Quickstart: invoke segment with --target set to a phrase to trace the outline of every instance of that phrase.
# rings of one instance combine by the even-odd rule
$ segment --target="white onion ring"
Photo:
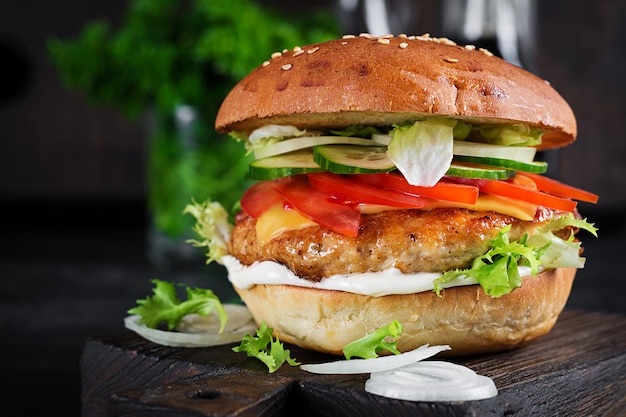
[[[413,401],[465,401],[485,399],[496,396],[498,392],[492,379],[475,373],[474,371],[464,366],[448,362],[438,361],[424,361],[411,364],[403,367],[381,372],[373,372],[365,384],[365,390],[370,393],[390,398]]]
[[[234,304],[223,304],[229,317],[223,332],[219,335],[220,322],[215,312],[203,317],[195,314],[186,316],[177,328],[178,331],[167,331],[150,328],[141,323],[138,315],[132,315],[125,318],[124,322],[127,329],[135,332],[149,341],[162,345],[176,347],[206,347],[238,342],[247,334],[254,334],[257,328],[246,306]]]
[[[426,344],[414,350],[397,355],[392,355],[366,359],[356,359],[344,360],[315,364],[308,364],[300,365],[301,369],[312,373],[323,374],[351,374],[380,372],[397,368],[425,359],[445,350],[450,350],[449,345],[444,345],[430,346]]]

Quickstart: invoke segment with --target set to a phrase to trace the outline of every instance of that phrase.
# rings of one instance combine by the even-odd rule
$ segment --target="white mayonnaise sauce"
[[[432,291],[434,287],[434,280],[440,277],[440,273],[425,273],[403,274],[400,270],[393,268],[380,272],[373,272],[336,275],[323,279],[319,282],[314,282],[300,278],[283,265],[270,261],[256,262],[249,266],[243,266],[234,256],[228,255],[222,258],[222,262],[227,269],[230,282],[238,288],[246,289],[258,284],[266,284],[275,285],[280,284],[322,289],[342,291],[371,296],[381,296],[395,294],[407,294],[428,291]],[[445,288],[476,284],[475,279],[460,277],[441,286]],[[521,267],[520,272],[521,276],[529,275],[529,268]]]

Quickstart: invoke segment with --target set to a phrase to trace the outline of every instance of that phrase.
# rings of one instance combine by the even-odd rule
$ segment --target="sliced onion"
[[[365,384],[365,390],[370,393],[390,398],[413,401],[465,401],[485,399],[496,396],[498,392],[492,379],[475,373],[474,371],[464,366],[448,362],[438,361],[423,361],[390,370],[372,373]]]
[[[217,315],[213,313],[203,317],[196,315],[186,316],[176,331],[167,331],[150,328],[141,323],[138,315],[132,315],[125,318],[125,327],[133,331],[148,340],[161,345],[177,347],[206,347],[238,342],[247,334],[254,334],[257,328],[247,308],[243,305],[231,304],[223,304],[229,318],[222,334],[218,333],[220,325]]]
[[[342,360],[316,364],[308,364],[300,365],[300,368],[311,373],[324,374],[353,374],[379,372],[401,367],[430,357],[444,350],[450,350],[449,345],[444,345],[430,346],[427,343],[414,350],[397,355],[382,356],[375,358]]]

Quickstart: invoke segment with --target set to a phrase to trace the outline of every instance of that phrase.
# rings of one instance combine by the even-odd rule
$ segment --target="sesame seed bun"
[[[477,285],[448,288],[439,297],[433,292],[375,297],[343,292],[282,285],[257,285],[248,289],[235,288],[259,324],[264,320],[284,342],[295,344],[301,347],[331,354],[342,355],[343,346],[395,320],[403,324],[404,330],[398,344],[399,351],[409,351],[427,343],[433,345],[447,344],[452,347],[448,354],[456,356],[507,350],[521,346],[549,332],[563,309],[569,296],[576,270],[572,268],[549,269],[533,277],[524,278],[521,287],[503,297],[491,298]]]
[[[238,83],[225,99],[217,115],[215,127],[218,132],[248,132],[267,124],[284,124],[310,130],[336,128],[358,125],[384,126],[436,116],[443,116],[468,121],[475,124],[520,123],[545,130],[539,150],[566,146],[575,140],[577,129],[575,117],[569,105],[546,81],[485,51],[457,45],[446,39],[423,37],[388,37],[378,38],[361,36],[344,38],[307,46],[275,54]]]

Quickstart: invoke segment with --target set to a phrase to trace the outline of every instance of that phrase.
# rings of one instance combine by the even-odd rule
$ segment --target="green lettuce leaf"
[[[538,273],[540,268],[550,268],[571,267],[580,268],[584,267],[584,258],[580,257],[580,242],[575,242],[573,234],[568,240],[564,240],[553,233],[569,226],[586,230],[597,237],[597,229],[585,220],[576,219],[571,215],[554,219],[537,230],[536,234],[530,238],[525,234],[519,241],[510,242],[508,235],[510,225],[505,227],[500,230],[497,237],[490,242],[490,249],[482,256],[476,258],[469,269],[448,271],[434,282],[434,291],[440,296],[445,284],[459,277],[472,278],[484,289],[485,293],[495,298],[502,296],[521,286],[521,278],[519,274],[518,266],[526,266],[530,268],[530,272],[533,276]]]
[[[187,301],[182,301],[178,298],[175,285],[169,282],[156,279],[150,280],[155,286],[153,289],[153,297],[148,296],[144,299],[137,300],[137,306],[127,311],[127,313],[139,315],[141,323],[145,324],[148,328],[157,328],[158,325],[165,322],[169,331],[176,328],[181,321],[183,317],[189,314],[198,314],[202,316],[206,316],[214,310],[217,312],[220,322],[220,332],[221,334],[227,321],[227,314],[218,297],[210,289],[192,288],[183,283],[178,285],[186,288],[187,297]]]
[[[272,337],[273,329],[267,326],[263,320],[260,327],[256,332],[256,336],[246,334],[239,345],[231,349],[235,352],[245,352],[248,357],[253,357],[259,359],[267,366],[270,373],[274,372],[282,366],[286,362],[292,366],[296,366],[301,363],[290,357],[290,351],[284,348],[278,337]]]
[[[353,357],[368,358],[373,358],[378,357],[380,352],[384,351],[388,351],[394,354],[400,354],[397,348],[397,342],[403,331],[403,327],[399,321],[395,320],[394,321],[361,338],[346,345],[342,350],[347,360]],[[393,341],[388,341],[389,338],[393,338]]]
[[[554,232],[569,226],[585,230],[596,237],[598,229],[592,224],[585,219],[576,219],[571,212],[568,216],[557,218],[539,229],[535,235],[528,240],[528,244],[534,247],[546,247],[541,259],[542,265],[547,268],[571,267],[578,268],[583,268],[585,264],[585,258],[580,256],[581,242],[575,242],[573,233],[567,240],[562,239],[554,234]]]

